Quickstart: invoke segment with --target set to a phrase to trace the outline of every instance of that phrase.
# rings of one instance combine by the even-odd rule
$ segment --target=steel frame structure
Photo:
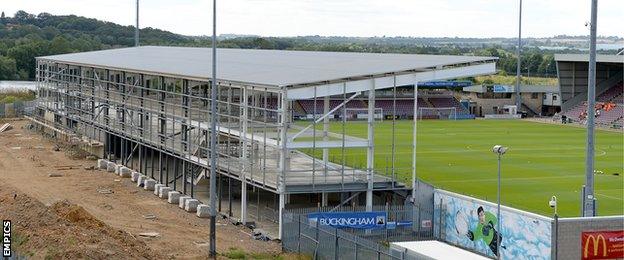
[[[210,144],[211,94],[212,87],[209,79],[61,61],[44,57],[37,59],[38,103],[34,118],[49,125],[104,144],[104,156],[113,161],[119,162],[151,177],[185,194],[196,196],[207,189],[206,179],[210,166],[210,150],[216,148],[216,164],[219,181],[219,206],[221,201],[222,179],[241,181],[241,222],[247,221],[247,191],[249,187],[274,193],[278,198],[277,209],[279,216],[288,202],[290,194],[323,194],[323,204],[327,204],[327,193],[366,192],[366,208],[373,208],[373,191],[394,190],[407,190],[406,185],[397,181],[394,166],[389,177],[375,172],[374,118],[370,117],[367,122],[368,133],[366,140],[346,135],[345,126],[346,115],[342,116],[342,129],[340,133],[330,133],[329,128],[329,114],[336,112],[329,107],[329,96],[347,101],[355,92],[367,96],[369,116],[375,112],[375,92],[379,89],[392,89],[396,100],[396,87],[416,84],[416,82],[495,73],[495,59],[465,64],[356,77],[291,86],[273,86],[261,84],[249,84],[225,80],[217,80],[216,115],[218,137],[214,148]],[[292,111],[293,100],[313,99],[315,104],[314,119],[307,128],[293,120]],[[346,149],[366,149],[366,165],[358,167],[344,165]],[[337,162],[331,162],[328,149],[341,149],[342,158]],[[304,149],[311,150],[311,154],[322,151],[321,159],[304,153]],[[316,111],[316,102],[322,102],[324,111]]]

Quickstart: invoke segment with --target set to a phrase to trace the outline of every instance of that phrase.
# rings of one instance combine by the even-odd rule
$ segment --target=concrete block
[[[98,159],[97,162],[97,168],[99,169],[106,170],[109,162],[107,161],[109,160],[103,159]]]
[[[107,171],[110,172],[114,172],[116,167],[116,164],[113,162],[108,162],[107,165]]]
[[[200,204],[198,200],[196,199],[187,199],[185,202],[184,210],[188,212],[196,212],[197,208],[198,205]]]
[[[118,175],[122,178],[131,178],[131,173],[129,172],[122,172]]]
[[[133,182],[137,182],[139,178],[140,174],[141,175],[140,173],[136,171],[132,171],[131,176],[131,181]]]
[[[154,185],[154,195],[157,196],[158,196],[159,192],[160,192],[160,188],[164,186],[163,184],[158,183]]]
[[[144,189],[149,191],[153,191],[156,183],[156,180],[152,179],[146,179],[144,182]]]
[[[199,204],[196,209],[196,213],[197,217],[202,218],[206,218],[210,217],[210,209],[208,205],[204,204]]]
[[[164,199],[168,199],[169,192],[172,191],[172,188],[166,186],[162,186],[160,189],[158,196],[159,198]]]
[[[185,208],[185,204],[186,200],[191,199],[191,197],[189,196],[184,195],[179,197],[179,202],[178,206],[183,209]]]
[[[131,176],[131,170],[127,167],[123,166],[119,168],[119,173],[118,173],[120,177],[125,178],[130,178]]]
[[[114,173],[118,175],[120,175],[121,169],[126,166],[119,164],[117,165],[116,165]]]
[[[145,175],[139,175],[138,179],[137,180],[137,187],[142,187],[144,186],[144,182],[147,178],[147,176]]]
[[[179,204],[179,198],[181,197],[181,193],[177,191],[169,191],[167,195],[167,197],[168,203],[173,204]]]

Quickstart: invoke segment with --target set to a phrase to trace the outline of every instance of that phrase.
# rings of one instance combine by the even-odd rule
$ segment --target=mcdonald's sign
[[[619,259],[624,258],[624,229],[619,231],[600,231],[582,232],[581,249],[582,259]]]

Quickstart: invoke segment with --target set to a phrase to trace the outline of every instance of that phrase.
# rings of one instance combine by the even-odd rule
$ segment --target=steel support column
[[[366,194],[366,211],[372,211],[373,202],[374,166],[374,127],[375,91],[375,81],[371,79],[368,100],[368,118],[367,116],[368,129],[367,142],[368,140],[367,155],[367,163],[366,167],[367,177],[367,182],[368,182]]]
[[[418,107],[418,81],[414,85],[414,117],[413,117],[412,150],[412,203],[416,204],[417,198],[416,200],[417,184],[417,128],[417,121],[418,115],[417,117]]]
[[[328,172],[329,152],[329,148],[324,148],[322,156],[323,164],[323,173],[326,178]],[[330,116],[326,116],[323,120],[323,141],[329,141],[329,135],[328,137]],[[324,99],[324,104],[323,102],[324,107],[323,114],[326,115],[330,112],[330,100],[329,96],[325,96]],[[327,206],[328,200],[328,193],[322,193],[321,198],[321,206]]]
[[[242,87],[241,107],[241,113],[242,115],[240,120],[242,120],[242,151],[240,155],[242,162],[243,162],[240,176],[241,180],[241,214],[240,218],[242,223],[246,225],[247,219],[247,197],[248,199],[247,190],[247,185],[246,174],[248,162],[248,147],[254,144],[249,144],[249,142],[245,136],[247,135],[249,115],[248,110],[249,110],[248,103],[248,96],[247,87]]]
[[[278,207],[279,215],[279,239],[282,239],[283,233],[283,213],[285,206],[286,173],[288,172],[288,165],[287,161],[288,151],[287,145],[288,115],[288,106],[289,102],[287,98],[287,91],[285,87],[282,87],[282,91],[281,96],[279,112],[279,122],[280,120],[279,129],[280,133],[279,144],[280,146],[278,171],[279,177],[278,187],[279,201]]]

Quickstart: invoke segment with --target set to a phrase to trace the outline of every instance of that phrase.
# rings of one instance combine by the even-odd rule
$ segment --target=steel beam
[[[375,160],[374,151],[374,136],[374,125],[375,117],[374,119],[375,101],[375,92],[376,88],[375,81],[371,81],[368,97],[368,117],[367,122],[368,128],[367,135],[368,139],[367,156],[367,163],[366,167],[367,175],[367,181],[368,185],[366,195],[366,211],[372,211],[373,202],[374,168],[374,158]]]

